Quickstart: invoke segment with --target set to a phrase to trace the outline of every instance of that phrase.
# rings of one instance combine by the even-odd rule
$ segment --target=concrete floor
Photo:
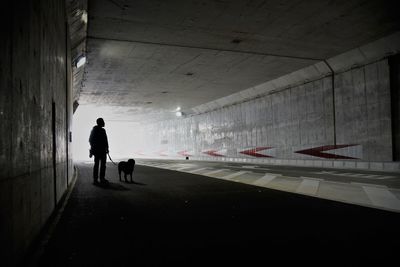
[[[397,259],[400,217],[398,213],[332,201],[240,183],[193,174],[137,165],[134,176],[135,183],[119,182],[116,168],[108,162],[107,176],[111,183],[107,189],[92,185],[91,164],[79,164],[77,181],[60,219],[51,236],[38,263],[39,266],[153,266],[180,265],[184,266],[233,265],[249,266],[275,264],[302,264],[323,266],[330,265],[341,266],[371,264],[384,264]]]

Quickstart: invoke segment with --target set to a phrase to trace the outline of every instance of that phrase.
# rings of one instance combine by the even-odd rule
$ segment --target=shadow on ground
[[[96,186],[106,190],[125,191],[129,191],[130,189],[120,184],[115,183],[111,182],[110,182],[105,185],[96,185]]]

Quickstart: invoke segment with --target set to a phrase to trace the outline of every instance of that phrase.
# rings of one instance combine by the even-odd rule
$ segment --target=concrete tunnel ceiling
[[[86,67],[85,82],[80,95],[80,104],[102,106],[110,119],[133,121],[164,119],[172,118],[176,107],[180,106],[183,112],[190,114],[192,108],[208,102],[246,89],[282,76],[386,36],[398,30],[399,21],[395,1],[365,1],[357,0],[335,1],[327,0],[305,1],[244,1],[204,0],[200,1],[116,0],[89,0],[88,49],[88,63]]]

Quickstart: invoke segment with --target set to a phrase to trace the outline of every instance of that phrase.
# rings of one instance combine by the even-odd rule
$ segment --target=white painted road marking
[[[363,177],[368,178],[376,178],[380,176],[378,175],[366,175]]]
[[[248,173],[248,171],[241,171],[231,174],[221,177],[221,178],[226,179],[231,179],[235,177],[239,176],[243,174]]]
[[[374,205],[393,209],[400,210],[400,200],[396,198],[396,196],[388,190],[383,188],[379,188],[370,186],[362,186],[368,197]]]
[[[376,179],[387,179],[396,178],[393,176],[382,176],[378,178]]]
[[[202,175],[207,175],[208,176],[209,175],[216,174],[223,171],[226,171],[226,169],[218,169],[220,170],[216,170],[205,173]]]
[[[243,168],[255,168],[260,166],[250,165],[244,165],[240,167]]]
[[[387,186],[383,185],[380,185],[368,183],[353,182],[349,183],[357,186],[362,186],[360,187],[364,186],[378,188],[388,189]]]
[[[209,168],[201,168],[197,169],[189,172],[193,173],[197,172],[208,169]]]
[[[395,178],[395,176],[376,175],[372,174],[354,173],[340,173],[336,171],[322,171],[320,172],[316,172],[316,174],[327,174],[336,176],[353,177],[359,178],[376,179],[388,179]]]
[[[315,179],[310,179],[302,178],[303,180],[295,192],[300,193],[312,195],[316,195],[316,194],[318,190],[320,181]]]
[[[189,169],[193,167],[188,166],[190,167],[181,167],[175,170],[180,171],[185,169]]]
[[[357,173],[352,173],[348,174],[348,176],[357,177],[364,176],[365,178],[365,174]]]
[[[155,166],[153,167],[162,168],[166,168],[164,167],[169,166],[169,164],[157,164],[152,166]]]
[[[277,177],[277,176],[281,176],[277,174],[266,173],[262,178],[258,179],[252,183],[255,185],[262,186],[267,184]]]

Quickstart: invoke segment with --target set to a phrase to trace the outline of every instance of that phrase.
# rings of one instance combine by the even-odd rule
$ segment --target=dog
[[[132,176],[134,169],[135,165],[135,161],[134,159],[130,159],[126,162],[127,161],[123,161],[119,162],[118,167],[119,176],[119,180],[122,181],[121,176],[121,172],[125,173],[124,174],[125,182],[128,182],[127,177],[128,173],[130,176],[130,180],[131,184],[133,181]]]

